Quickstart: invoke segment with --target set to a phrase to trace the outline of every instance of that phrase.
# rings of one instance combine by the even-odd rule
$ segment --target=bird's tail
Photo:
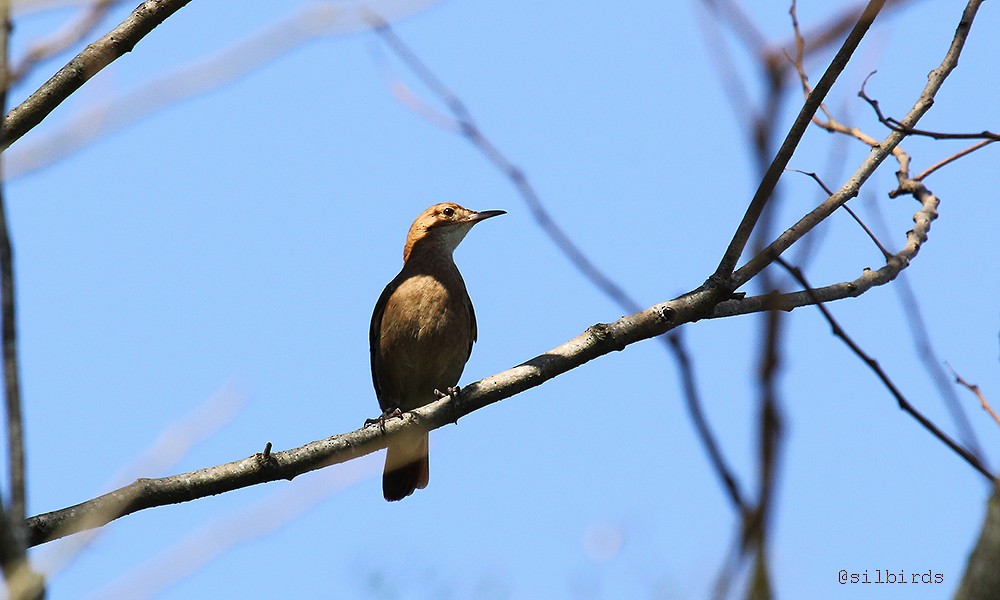
[[[410,495],[417,489],[422,489],[427,486],[429,479],[429,459],[428,448],[429,436],[427,432],[422,432],[412,439],[405,439],[398,443],[389,445],[387,449],[386,461],[383,476],[383,496],[388,501],[398,501]]]

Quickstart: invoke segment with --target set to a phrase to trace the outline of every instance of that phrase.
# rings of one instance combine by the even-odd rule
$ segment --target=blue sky
[[[623,311],[589,285],[539,229],[511,184],[463,139],[423,119],[392,98],[377,38],[344,22],[294,37],[257,36],[315,3],[246,1],[239,6],[195,0],[83,88],[7,153],[10,169],[81,113],[90,127],[115,126],[56,163],[15,175],[6,190],[15,247],[32,515],[75,504],[134,477],[172,474],[246,457],[271,442],[280,450],[353,429],[378,412],[368,368],[367,329],[374,300],[399,269],[405,229],[426,205],[445,200],[509,213],[477,227],[455,253],[476,306],[480,338],[461,380],[466,384],[524,361]],[[686,417],[675,366],[657,342],[644,342],[591,363],[431,434],[431,486],[398,504],[380,499],[381,454],[298,478],[136,514],[113,523],[50,580],[52,598],[336,597],[341,598],[705,598],[729,550],[737,522]],[[594,261],[646,306],[699,286],[714,269],[757,184],[745,134],[749,109],[734,115],[712,61],[699,4],[651,2],[395,2],[397,32],[466,104],[485,133],[528,177],[557,220]],[[980,477],[906,416],[812,308],[791,313],[781,385],[786,435],[772,540],[773,579],[781,597],[938,598],[953,592],[979,529],[989,491]],[[995,224],[996,148],[986,148],[927,179],[942,202],[930,239],[907,271],[938,353],[1000,405]],[[879,70],[867,86],[888,114],[903,115],[943,56],[960,14],[958,5],[923,2],[880,19],[830,96],[831,109],[879,138],[885,134],[854,94],[871,69]],[[761,319],[744,317],[684,326],[710,420],[745,489],[755,488],[756,370]],[[887,286],[829,308],[924,413],[953,432],[946,409],[917,357],[896,291]],[[995,6],[983,7],[961,62],[921,125],[950,132],[1000,128]],[[882,258],[846,215],[833,215],[807,273],[815,285],[853,279]],[[269,60],[209,92],[186,94],[176,82],[141,94],[165,74],[199,65],[247,39]],[[844,177],[831,151],[851,170],[867,149],[812,129],[789,166],[821,173],[832,187]],[[898,249],[917,206],[910,198],[888,199],[896,165],[886,164],[854,204],[870,220],[876,204],[890,226],[887,244]],[[842,587],[835,582],[839,569],[943,573],[941,586]],[[787,173],[781,221],[785,227],[819,201],[812,181]],[[71,11],[25,15],[15,24],[15,51],[71,16]],[[907,141],[916,172],[965,146],[963,142]],[[970,395],[958,390],[988,456],[996,456],[1000,433]],[[118,100],[138,90],[142,99],[188,96],[131,124]],[[770,39],[788,39],[787,7],[776,4],[751,15]],[[11,95],[18,102],[68,58],[46,63]],[[802,2],[798,13],[804,26],[823,21],[826,3]],[[391,72],[427,99],[426,91],[391,57]],[[48,565],[67,543],[38,548],[33,556]],[[801,100],[787,100],[779,131],[787,129]],[[128,14],[123,6],[101,27],[104,32]],[[814,82],[830,57],[808,63]],[[752,64],[739,62],[757,99]]]

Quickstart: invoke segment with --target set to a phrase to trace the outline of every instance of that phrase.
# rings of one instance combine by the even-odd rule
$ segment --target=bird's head
[[[451,202],[445,202],[430,206],[415,219],[409,230],[404,248],[404,263],[414,250],[444,252],[450,255],[466,235],[473,225],[485,219],[504,214],[504,210],[493,210],[477,212]]]

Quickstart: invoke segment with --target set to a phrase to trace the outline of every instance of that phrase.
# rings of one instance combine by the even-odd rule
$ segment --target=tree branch
[[[871,0],[816,86],[807,98],[786,137],[766,172],[713,277],[728,290],[735,290],[750,278],[733,280],[733,271],[757,223],[781,176],[811,120],[828,92],[845,67],[886,0]]]
[[[5,150],[26,133],[36,126],[59,105],[87,81],[112,62],[132,50],[139,41],[161,23],[192,0],[147,0],[141,4],[119,25],[99,39],[89,45],[18,106],[12,109],[3,119],[0,129],[0,152]]]
[[[410,427],[436,429],[484,407],[534,387],[603,355],[620,350],[633,343],[658,336],[684,324],[703,318],[716,318],[766,310],[785,310],[830,299],[858,296],[873,287],[891,281],[916,255],[922,242],[926,241],[931,222],[936,216],[937,199],[929,192],[918,195],[923,207],[914,216],[915,226],[908,234],[908,243],[879,270],[868,270],[854,281],[802,292],[720,302],[721,291],[704,286],[672,300],[623,317],[612,323],[594,325],[575,338],[516,367],[465,386],[457,401],[440,400],[386,423],[386,434],[382,436],[378,428],[364,428],[307,444],[291,450],[270,453],[270,461],[259,454],[237,461],[183,474],[155,479],[144,479],[99,497],[68,508],[31,517],[27,521],[29,547],[77,532],[102,526],[122,516],[147,508],[188,501],[261,483],[293,478],[303,473],[346,461],[377,451]],[[736,491],[733,503],[746,506],[742,496]]]
[[[15,600],[36,600],[45,597],[44,579],[31,569],[27,555],[25,518],[26,512],[26,485],[24,431],[21,403],[16,335],[16,320],[12,245],[6,216],[5,193],[3,182],[3,157],[0,153],[0,328],[0,352],[3,362],[3,370],[8,467],[11,491],[7,507],[0,507],[0,562],[7,585],[6,590],[9,597]],[[10,0],[0,0],[0,112],[6,109],[10,81],[9,54],[11,25],[10,16]]]
[[[969,557],[964,575],[954,596],[954,600],[976,600],[996,597],[1000,584],[1000,569],[996,568],[1000,558],[1000,487],[995,486],[987,505],[987,510],[978,540]]]
[[[143,509],[192,500],[264,482],[293,478],[303,473],[346,461],[377,451],[412,427],[432,430],[457,421],[460,417],[531,388],[605,354],[623,349],[630,344],[662,334],[684,323],[700,319],[719,299],[717,291],[700,288],[678,298],[623,317],[612,323],[594,325],[575,338],[516,367],[466,386],[457,400],[442,399],[386,423],[384,436],[378,427],[363,428],[281,452],[271,452],[270,461],[264,461],[262,454],[188,473],[155,479],[141,479],[127,486],[75,506],[29,518],[27,522],[29,545],[36,545],[76,532],[101,526],[117,518]]]
[[[956,442],[913,406],[896,386],[876,360],[863,351],[860,347],[843,329],[821,301],[815,304],[831,327],[833,334],[844,342],[875,374],[896,400],[899,408],[911,416],[923,427],[980,473],[989,481],[995,485],[996,481],[993,475],[979,459],[967,449]],[[790,265],[779,257],[776,261],[785,268],[806,288],[807,292],[811,290],[808,282],[800,270]]]
[[[796,308],[858,296],[877,286],[885,285],[896,278],[902,270],[906,268],[915,257],[923,243],[927,240],[932,221],[938,217],[937,208],[939,201],[936,196],[920,183],[918,189],[912,192],[915,198],[921,202],[921,208],[913,215],[914,226],[907,234],[907,242],[899,252],[890,256],[882,268],[875,270],[866,268],[860,277],[852,280],[812,289],[779,294],[774,293],[727,300],[716,305],[707,318],[720,318],[772,310],[790,311]]]
[[[788,229],[766,248],[755,256],[733,274],[734,290],[746,283],[840,206],[858,195],[860,188],[878,167],[896,148],[907,135],[899,131],[891,131],[889,135],[871,152],[859,168],[838,191]],[[903,127],[910,128],[932,107],[934,97],[956,65],[974,19],[982,0],[970,0],[965,8],[950,46],[941,64],[930,73],[927,84],[914,105],[901,122]]]

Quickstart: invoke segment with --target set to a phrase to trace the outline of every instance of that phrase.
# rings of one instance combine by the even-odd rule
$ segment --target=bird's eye
[[[455,215],[453,214],[455,213],[454,209],[450,207],[445,207],[442,212],[446,217],[450,218]]]

